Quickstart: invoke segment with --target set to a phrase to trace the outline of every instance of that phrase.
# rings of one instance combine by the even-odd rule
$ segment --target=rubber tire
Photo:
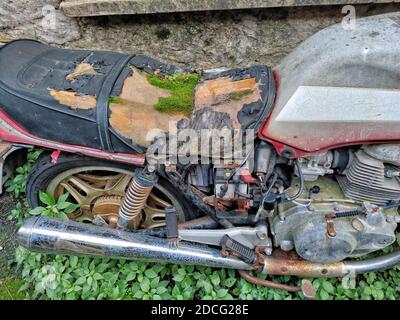
[[[45,192],[49,184],[55,177],[63,172],[77,167],[92,166],[105,166],[127,170],[132,172],[137,168],[136,166],[87,157],[73,154],[62,154],[58,159],[57,163],[52,163],[50,153],[43,153],[34,164],[30,173],[28,176],[26,186],[26,193],[28,201],[31,208],[35,208],[41,205],[39,199],[39,192],[41,191]],[[159,178],[159,184],[171,193],[181,205],[184,212],[186,221],[194,219],[198,216],[198,210],[193,207],[182,194],[179,193],[168,181],[161,177]]]

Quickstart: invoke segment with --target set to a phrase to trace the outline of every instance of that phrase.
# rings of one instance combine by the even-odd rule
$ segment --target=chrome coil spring
[[[131,181],[128,189],[122,202],[119,212],[118,228],[125,229],[130,222],[135,221],[134,228],[137,228],[140,221],[140,215],[153,188],[157,184],[158,180],[156,174],[152,172],[148,172],[146,168],[143,171],[139,172],[133,177]]]

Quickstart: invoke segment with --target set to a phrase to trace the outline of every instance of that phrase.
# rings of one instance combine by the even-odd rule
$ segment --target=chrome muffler
[[[178,264],[200,265],[214,267],[250,270],[250,266],[244,262],[234,257],[223,257],[219,250],[206,246],[181,242],[177,247],[171,246],[167,240],[151,236],[92,225],[70,221],[63,221],[56,219],[44,217],[36,217],[27,220],[19,230],[17,236],[20,245],[31,251],[52,254],[64,254],[94,256],[132,260]]]
[[[19,230],[17,235],[19,244],[31,251],[52,254],[64,254],[94,256],[165,263],[197,265],[244,270],[253,270],[254,267],[232,256],[224,257],[219,249],[197,244],[181,242],[176,246],[172,246],[167,240],[160,238],[133,232],[129,232],[70,221],[65,221],[44,217],[36,217],[27,220]],[[287,275],[321,277],[338,277],[366,272],[381,271],[400,264],[400,250],[380,257],[362,261],[347,261],[328,264],[320,264],[307,261],[281,258],[265,257],[261,262],[263,267],[261,272],[272,275]]]

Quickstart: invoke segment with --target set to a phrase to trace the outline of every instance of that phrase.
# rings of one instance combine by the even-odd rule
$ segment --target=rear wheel
[[[40,191],[46,192],[57,198],[66,192],[70,194],[69,201],[78,204],[79,208],[74,212],[68,215],[71,220],[86,223],[92,223],[95,218],[100,218],[107,223],[115,223],[118,218],[119,207],[136,167],[118,163],[72,155],[62,155],[54,165],[51,161],[50,154],[43,154],[34,165],[27,181],[27,195],[29,203],[32,208],[41,205],[38,196]],[[142,228],[151,228],[165,226],[165,218],[164,209],[172,205],[176,208],[179,222],[190,220],[196,217],[196,212],[186,199],[173,188],[168,181],[160,178],[159,182],[154,188],[148,199],[139,221],[135,223]]]

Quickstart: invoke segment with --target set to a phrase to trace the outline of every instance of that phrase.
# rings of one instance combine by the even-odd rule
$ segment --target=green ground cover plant
[[[280,290],[256,286],[241,279],[235,270],[215,269],[206,267],[148,263],[137,261],[114,260],[105,258],[95,258],[31,253],[22,248],[18,248],[14,262],[9,265],[19,271],[20,276],[16,278],[6,277],[7,291],[0,285],[0,299],[9,297],[8,290],[14,298],[39,299],[127,299],[131,300],[166,299],[189,300],[193,299],[216,300],[230,299],[255,300],[282,300],[305,299],[301,293],[290,293]],[[367,300],[400,299],[400,267],[378,273],[369,273],[357,276],[354,288],[347,288],[346,283],[339,279],[311,279],[316,293],[316,299],[329,300],[340,300],[363,299]],[[68,211],[73,209],[67,199],[67,194],[55,199],[43,193],[39,196],[44,206],[30,211],[26,206],[26,201],[19,203],[20,207],[11,214],[12,219],[21,221],[30,216],[42,214],[63,218]],[[273,277],[274,281],[295,285],[301,283],[299,278],[287,276]],[[37,154],[36,150],[30,153],[28,164],[17,171],[17,176],[29,172],[32,160]],[[400,238],[396,244],[385,249],[386,253],[398,248],[400,244]],[[18,179],[20,185],[15,185],[14,189],[23,193],[22,179]],[[258,275],[265,279],[266,275]]]
[[[0,300],[19,300],[24,299],[24,295],[20,290],[21,286],[25,283],[22,279],[17,279],[11,276],[7,276],[1,279],[0,280]]]

